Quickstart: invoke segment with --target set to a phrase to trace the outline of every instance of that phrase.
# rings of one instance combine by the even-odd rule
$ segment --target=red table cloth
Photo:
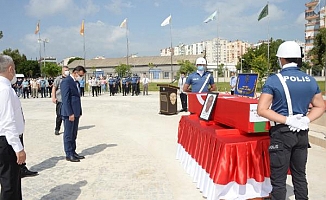
[[[189,116],[182,116],[179,123],[178,134],[178,142],[182,149],[194,159],[197,165],[198,165],[206,172],[213,183],[219,186],[225,186],[230,183],[234,183],[240,186],[248,184],[248,182],[254,182],[254,185],[264,182],[265,191],[267,183],[267,191],[259,192],[251,196],[253,197],[258,197],[257,194],[265,195],[269,193],[271,189],[269,181],[270,174],[268,149],[269,145],[269,138],[268,133],[262,133],[246,134],[236,129],[229,128],[222,125],[218,125],[213,122],[200,121],[197,115],[191,115]],[[228,191],[215,191],[214,193],[224,194],[224,197],[228,195]],[[244,197],[250,197],[252,194],[247,194],[246,191],[242,191]],[[217,187],[219,189],[227,189],[229,188]],[[212,197],[207,199],[216,199]]]

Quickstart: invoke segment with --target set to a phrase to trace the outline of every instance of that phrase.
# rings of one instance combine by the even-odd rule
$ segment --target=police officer
[[[136,95],[138,96],[140,93],[140,75],[139,77],[136,73],[137,78],[136,89]]]
[[[207,67],[206,59],[202,57],[198,58],[197,57],[196,63],[197,71],[189,75],[183,87],[183,92],[192,92],[199,93],[203,92],[214,91],[216,90],[216,86],[214,82],[214,79],[210,72],[206,71],[206,65]],[[208,87],[210,84],[210,90]],[[191,90],[190,88],[191,85]]]
[[[127,94],[127,79],[128,78],[124,77],[122,79],[122,90],[123,96],[126,96]]]
[[[258,107],[258,114],[270,120],[272,126],[269,131],[270,137],[270,144],[269,148],[272,190],[271,195],[273,200],[285,200],[286,196],[286,181],[288,168],[290,167],[294,189],[295,199],[308,199],[308,192],[306,176],[307,149],[309,145],[308,140],[308,124],[322,115],[325,111],[325,107],[322,95],[315,79],[300,70],[297,65],[302,60],[302,53],[299,45],[293,41],[286,41],[280,45],[276,54],[279,64],[282,69],[280,73],[269,76],[262,89],[262,93],[259,100]],[[309,104],[313,105],[308,114]]]
[[[132,86],[131,81],[131,74],[129,74],[127,78],[127,87],[126,85],[127,92],[127,96],[130,92],[131,93]]]
[[[134,74],[132,78],[131,79],[132,91],[132,95],[133,97],[135,93],[138,97],[137,90],[137,86],[138,78],[137,74]]]
[[[110,92],[110,96],[114,96],[115,92],[115,81],[112,76],[112,74],[110,74],[109,80],[108,80]]]

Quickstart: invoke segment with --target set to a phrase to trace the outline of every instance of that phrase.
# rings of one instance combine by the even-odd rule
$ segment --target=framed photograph
[[[211,115],[217,101],[218,93],[208,93],[206,97],[206,99],[203,105],[200,115],[200,119],[207,120],[207,121],[211,119]]]

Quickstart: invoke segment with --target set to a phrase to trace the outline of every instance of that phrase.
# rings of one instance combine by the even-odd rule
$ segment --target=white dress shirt
[[[145,77],[141,79],[143,80],[142,81],[143,85],[150,83],[149,82],[149,78]]]
[[[183,87],[186,82],[187,77],[186,79],[186,77],[181,78],[183,77],[180,77],[178,83],[178,85],[180,93],[183,93]]]
[[[5,136],[7,141],[9,145],[11,145],[15,152],[19,152],[19,151],[23,150],[23,147],[19,137],[24,131],[24,119],[21,104],[19,99],[15,92],[11,86],[11,82],[6,78],[0,75],[0,136]]]

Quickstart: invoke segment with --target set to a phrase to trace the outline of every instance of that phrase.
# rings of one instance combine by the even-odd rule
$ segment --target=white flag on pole
[[[127,24],[127,18],[126,18],[121,22],[120,27],[121,28],[125,28]]]
[[[210,15],[204,22],[205,23],[207,23],[214,20],[216,16],[217,12],[216,10],[215,12]]]
[[[171,20],[171,15],[169,15],[161,24],[161,26],[165,26],[169,24],[170,24]]]

